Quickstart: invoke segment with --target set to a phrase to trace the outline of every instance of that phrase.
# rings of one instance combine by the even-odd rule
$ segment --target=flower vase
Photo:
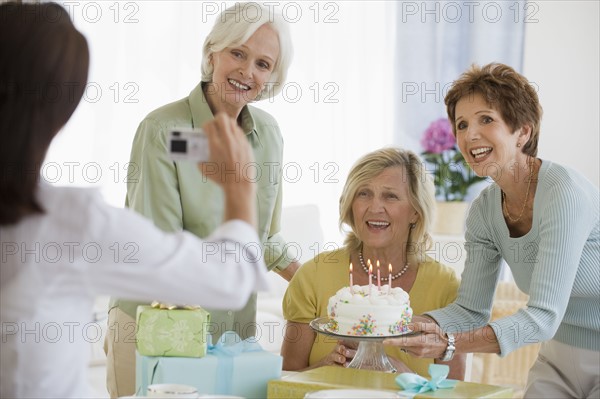
[[[468,211],[469,203],[464,201],[449,201],[447,202],[437,201],[437,211],[436,218],[434,222],[432,230],[434,234],[443,235],[463,235],[467,211]]]

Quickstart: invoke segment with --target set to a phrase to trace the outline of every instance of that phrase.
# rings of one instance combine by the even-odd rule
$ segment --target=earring
[[[521,147],[521,143],[517,143],[517,148],[520,148]]]
[[[416,223],[410,223],[409,226],[410,229],[414,229],[416,225]]]

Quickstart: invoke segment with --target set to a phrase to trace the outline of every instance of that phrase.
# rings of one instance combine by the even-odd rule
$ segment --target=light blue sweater
[[[489,322],[495,288],[499,278],[502,258],[508,264],[518,287],[530,297],[527,306],[516,313],[490,323],[498,339],[502,357],[522,346],[552,339],[580,348],[600,351],[600,198],[598,188],[575,171],[548,161],[542,161],[534,202],[532,229],[520,238],[511,238],[502,213],[501,190],[495,183],[485,189],[473,203],[467,219],[466,244],[467,257],[457,300],[447,307],[427,313],[446,331],[463,331],[481,327]]]

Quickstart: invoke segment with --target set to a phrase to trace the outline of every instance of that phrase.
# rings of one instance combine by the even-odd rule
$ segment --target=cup
[[[195,399],[198,398],[198,392],[196,388],[192,386],[180,384],[154,384],[148,386],[147,391],[147,396],[157,398],[191,398]]]

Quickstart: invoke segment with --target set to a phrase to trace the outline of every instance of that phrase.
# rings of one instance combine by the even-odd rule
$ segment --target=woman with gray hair
[[[426,255],[431,239],[428,233],[435,210],[434,186],[419,157],[411,151],[394,148],[385,148],[366,154],[351,169],[340,199],[340,227],[349,227],[343,248],[321,254],[301,267],[290,282],[283,301],[284,316],[287,322],[282,352],[284,370],[300,370],[329,365],[346,366],[356,352],[341,342],[336,343],[316,338],[308,323],[315,318],[327,316],[327,300],[348,283],[349,262],[354,265],[353,282],[357,285],[369,285],[369,275],[366,263],[370,260],[386,266],[384,275],[388,276],[387,264],[393,267],[389,277],[381,277],[382,283],[402,288],[410,294],[412,310],[417,314],[445,306],[456,298],[459,282],[453,270]],[[398,372],[414,372],[427,377],[431,359],[416,359],[391,346],[387,351],[389,359]],[[465,357],[456,358],[447,363],[450,367],[450,378],[464,379]]]
[[[197,128],[221,111],[234,119],[245,134],[253,149],[255,159],[258,208],[258,230],[260,243],[267,267],[289,280],[299,265],[288,256],[285,250],[286,244],[280,233],[280,221],[282,197],[281,173],[283,152],[283,139],[276,120],[266,112],[249,105],[249,103],[274,96],[282,89],[292,57],[292,46],[287,22],[279,15],[258,3],[237,3],[220,14],[204,43],[201,81],[188,97],[154,110],[141,122],[134,139],[131,155],[131,177],[127,190],[127,206],[148,217],[159,227],[166,231],[186,230],[201,238],[209,235],[222,222],[224,211],[222,190],[210,180],[199,178],[194,164],[189,162],[174,162],[170,159],[167,144],[168,132],[173,129]],[[107,386],[112,397],[132,395],[135,388],[135,339],[123,340],[135,331],[135,312],[139,303],[112,298],[109,312],[109,325],[105,349],[107,353]],[[243,339],[256,334],[256,296],[255,293],[240,311],[208,309],[212,315],[209,331],[215,341],[225,331],[236,331]]]

